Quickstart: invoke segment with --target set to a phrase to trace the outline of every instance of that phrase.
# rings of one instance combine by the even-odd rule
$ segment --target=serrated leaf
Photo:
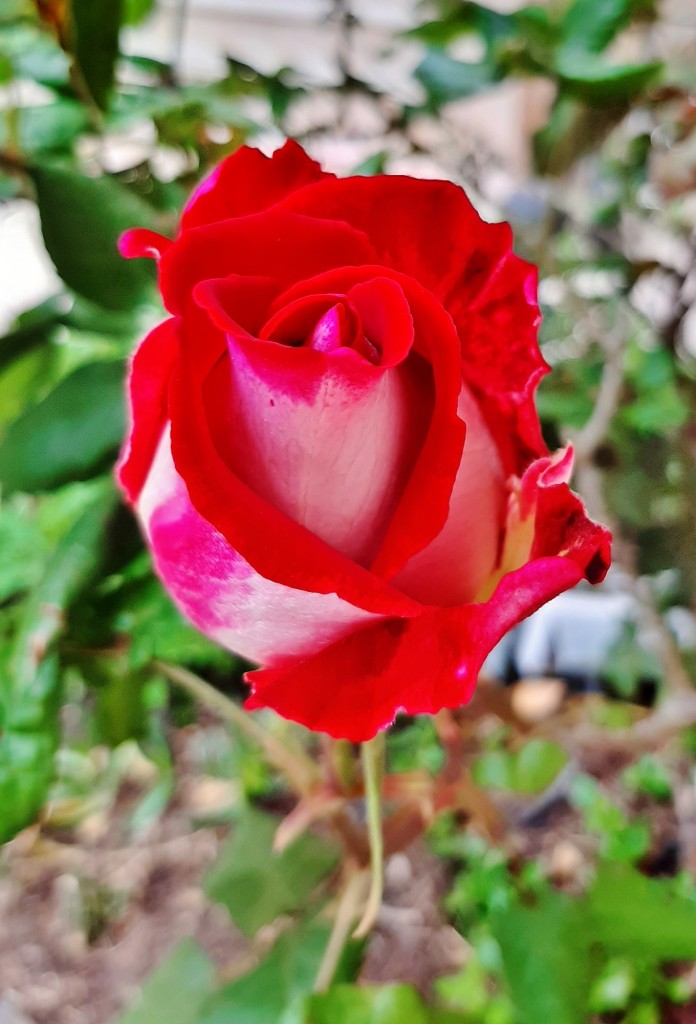
[[[272,847],[279,820],[273,816],[246,806],[236,821],[232,835],[205,879],[205,889],[208,896],[226,906],[233,920],[246,935],[253,937],[260,927],[271,922],[281,915],[304,907],[318,883],[331,871],[336,862],[336,851],[331,845],[307,832],[280,853],[274,853]]]
[[[88,364],[81,367],[65,379],[42,401],[30,408],[9,426],[0,445],[0,484],[5,495],[21,490],[33,493],[54,488],[66,482],[86,479],[105,466],[112,457],[123,435],[125,424],[123,384],[125,369],[121,361]]]
[[[213,966],[204,951],[191,939],[185,939],[163,960],[145,983],[134,1005],[113,1024],[199,1024],[201,1007],[213,988],[214,974]]]
[[[131,309],[150,295],[154,281],[152,269],[145,260],[126,261],[120,256],[117,249],[117,238],[127,229],[134,226],[152,227],[154,212],[147,204],[113,179],[107,177],[89,178],[76,171],[45,163],[34,163],[29,169],[35,188],[45,246],[59,274],[68,286],[89,300],[108,309]]]

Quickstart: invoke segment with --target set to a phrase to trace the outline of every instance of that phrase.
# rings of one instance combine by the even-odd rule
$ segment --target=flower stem
[[[372,740],[361,745],[361,755],[365,788],[368,833],[370,848],[371,883],[367,901],[362,918],[353,934],[355,938],[363,938],[368,934],[374,925],[381,905],[383,892],[384,858],[382,823],[382,782],[384,774],[386,747],[386,733],[382,730]]]
[[[175,684],[188,692],[197,700],[237,727],[260,745],[269,761],[285,775],[292,788],[300,795],[306,795],[312,790],[318,778],[318,769],[311,759],[299,751],[292,750],[264,728],[247,712],[206,681],[188,670],[181,667],[157,660],[152,665]]]
[[[332,929],[314,985],[313,992],[325,992],[333,981],[342,953],[349,938],[350,930],[357,913],[357,908],[363,898],[367,880],[365,872],[352,870],[339,901]]]

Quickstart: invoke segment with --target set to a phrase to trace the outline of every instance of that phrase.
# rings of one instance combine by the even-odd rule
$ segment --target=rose
[[[486,655],[511,626],[580,579],[601,580],[609,560],[609,534],[587,519],[581,502],[567,487],[572,454],[548,455],[540,433],[533,392],[547,368],[538,350],[535,270],[512,253],[509,226],[482,222],[461,190],[451,183],[384,176],[338,179],[324,172],[292,141],[268,159],[249,147],[238,150],[198,187],[185,209],[174,242],[138,228],[121,240],[124,255],[157,257],[161,292],[170,317],[147,336],[134,355],[130,377],[131,430],[119,465],[120,484],[138,514],[159,575],[179,608],[212,639],[263,666],[248,676],[253,688],[248,707],[267,706],[312,728],[360,742],[391,722],[398,711],[429,713],[467,701]]]

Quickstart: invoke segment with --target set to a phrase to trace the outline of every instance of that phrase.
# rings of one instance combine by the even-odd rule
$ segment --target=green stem
[[[386,749],[386,732],[382,731],[376,735],[374,739],[361,745],[361,755],[365,788],[368,833],[370,848],[371,883],[367,901],[362,918],[354,933],[354,938],[364,938],[374,926],[382,901],[384,869],[384,853],[382,823],[382,782],[384,774]]]
[[[364,871],[354,871],[349,877],[338,904],[331,933],[314,985],[314,992],[325,992],[333,981],[342,954],[350,935],[350,930],[357,913],[357,908],[364,897],[366,879]]]
[[[211,709],[245,733],[262,747],[269,761],[283,772],[294,790],[302,796],[311,792],[318,778],[318,771],[314,762],[299,751],[292,750],[261,726],[255,719],[205,680],[186,669],[157,660],[153,664],[154,668],[163,673],[168,679],[188,692],[197,700]]]

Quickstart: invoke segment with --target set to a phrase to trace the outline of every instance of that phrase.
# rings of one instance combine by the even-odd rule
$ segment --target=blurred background
[[[537,4],[456,0],[0,0],[0,842],[0,1021],[4,1024],[168,1023],[345,1024],[517,1024],[685,1024],[696,1021],[696,618],[696,7],[691,0],[554,0]],[[354,955],[341,1005],[304,1003],[324,940],[304,919],[307,906],[335,891],[335,848],[309,833],[273,857],[274,814],[291,811],[294,799],[243,726],[224,724],[185,671],[242,700],[244,666],[184,624],[154,577],[134,523],[114,492],[112,470],[124,428],[123,380],[128,353],[161,314],[151,266],[119,259],[115,239],[134,223],[171,233],[190,189],[215,163],[246,141],[270,153],[289,135],[336,174],[402,173],[457,181],[486,219],[511,221],[519,254],[539,265],[543,354],[554,370],[540,386],[539,408],[550,447],[573,441],[577,455],[575,482],[592,515],[615,530],[615,564],[604,586],[565,594],[515,630],[490,657],[474,702],[456,715],[396,723],[387,750],[395,797],[417,790],[430,831],[399,847],[388,862],[386,902],[374,938]],[[260,715],[269,734],[322,763],[327,747],[299,729]]]

